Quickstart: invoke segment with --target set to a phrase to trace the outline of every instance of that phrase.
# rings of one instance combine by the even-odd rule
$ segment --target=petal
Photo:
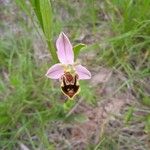
[[[86,68],[81,65],[77,65],[76,67],[75,65],[76,72],[79,76],[79,79],[82,79],[80,80],[85,79],[90,79],[91,78],[91,74]]]
[[[56,64],[54,65],[48,69],[47,73],[46,74],[47,77],[53,79],[58,79],[64,74],[64,70],[62,66],[62,64]]]
[[[60,33],[59,37],[56,42],[57,52],[58,58],[61,63],[66,64],[73,64],[74,60],[74,55],[72,46],[67,36],[62,32],[63,33]]]

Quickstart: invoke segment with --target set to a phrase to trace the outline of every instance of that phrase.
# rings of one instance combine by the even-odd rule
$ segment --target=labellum
[[[64,74],[61,78],[62,80],[61,89],[64,94],[69,98],[72,99],[75,95],[79,93],[80,89],[79,83],[78,82],[78,78],[79,78],[77,74],[72,75],[70,72],[68,72],[64,73]]]

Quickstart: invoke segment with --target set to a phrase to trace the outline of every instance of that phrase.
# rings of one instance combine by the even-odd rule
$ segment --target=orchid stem
[[[53,45],[53,41],[51,40],[47,40],[48,46],[48,48],[52,57],[53,61],[53,63],[57,63],[58,62],[58,58],[56,52],[56,51]]]
[[[83,98],[81,98],[75,106],[70,110],[66,116],[66,118],[70,116],[76,109],[81,103],[83,100]]]

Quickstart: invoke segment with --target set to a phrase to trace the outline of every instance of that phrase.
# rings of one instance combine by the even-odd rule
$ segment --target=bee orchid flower
[[[91,73],[84,67],[80,64],[74,62],[74,55],[73,48],[67,36],[62,32],[59,36],[56,42],[57,54],[58,58],[60,63],[55,64],[49,68],[46,74],[47,77],[53,79],[59,79],[61,82],[61,88],[63,93],[70,98],[72,98],[79,92],[79,88],[80,89],[78,80],[83,80],[92,78],[91,77]]]

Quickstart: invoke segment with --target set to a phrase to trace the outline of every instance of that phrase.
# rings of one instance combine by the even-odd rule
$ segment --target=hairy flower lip
[[[67,72],[62,76],[61,81],[62,81],[61,84],[61,89],[65,96],[66,95],[69,99],[73,99],[75,95],[77,95],[80,91],[80,86],[78,82],[78,75],[76,74],[73,75],[69,72]]]
[[[53,79],[60,79],[61,76],[66,72],[72,72],[76,73],[79,77],[79,81],[80,80],[90,79],[91,77],[91,73],[84,67],[80,64],[76,62],[74,62],[74,55],[73,48],[67,36],[62,32],[61,32],[56,42],[57,54],[58,58],[60,62],[60,63],[55,64],[49,68],[46,74],[47,77]]]

